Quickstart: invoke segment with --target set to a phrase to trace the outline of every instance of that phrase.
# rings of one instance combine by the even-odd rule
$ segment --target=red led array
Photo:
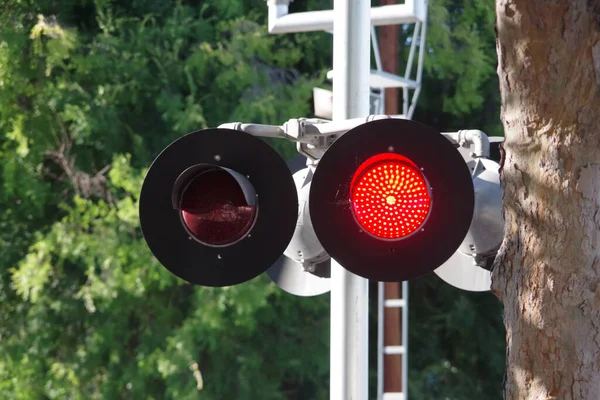
[[[422,173],[415,167],[397,156],[387,160],[368,160],[360,166],[352,182],[351,197],[355,217],[364,230],[378,237],[388,239],[399,239],[412,233],[418,229],[426,219],[431,205],[431,200],[427,187],[427,183]]]

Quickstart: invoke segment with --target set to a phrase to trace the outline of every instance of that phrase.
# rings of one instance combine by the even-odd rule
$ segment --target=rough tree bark
[[[493,270],[493,291],[503,301],[507,346],[507,366],[504,387],[505,399],[600,399],[600,2],[592,0],[561,1],[523,0],[496,0],[498,69],[502,99],[502,119],[505,130],[504,157],[500,174],[504,189],[505,237]]]

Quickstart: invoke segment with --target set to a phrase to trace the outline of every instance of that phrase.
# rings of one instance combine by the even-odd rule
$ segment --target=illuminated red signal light
[[[386,153],[371,157],[361,164],[352,178],[350,193],[355,218],[361,227],[369,233],[379,238],[388,239],[400,239],[412,234],[421,227],[428,217],[432,199],[430,195],[427,182],[423,174],[409,159],[393,153]]]
[[[404,281],[434,271],[456,252],[469,230],[474,211],[474,188],[470,170],[453,144],[435,129],[414,121],[398,119],[385,119],[364,123],[348,131],[334,141],[321,158],[312,177],[309,201],[310,215],[315,234],[328,255],[346,269],[365,278],[382,281]]]
[[[193,237],[200,242],[212,246],[221,246],[233,244],[246,236],[251,229],[255,221],[257,213],[256,195],[252,186],[248,181],[243,188],[237,180],[244,179],[241,175],[234,178],[233,171],[229,172],[224,169],[210,168],[200,173],[190,181],[184,189],[181,198],[180,210],[183,223]]]

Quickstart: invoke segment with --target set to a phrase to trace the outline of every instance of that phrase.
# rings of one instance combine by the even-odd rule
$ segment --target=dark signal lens
[[[411,234],[421,227],[427,218],[431,205],[431,199],[425,178],[419,169],[407,158],[391,153],[387,153],[372,157],[361,164],[354,175],[351,186],[351,199],[356,220],[364,230],[377,237],[385,239],[399,239]]]
[[[214,246],[222,246],[232,244],[246,236],[254,224],[257,212],[256,197],[253,187],[245,178],[237,173],[238,179],[226,170],[215,168],[202,172],[190,181],[182,193],[180,207],[182,219],[189,232],[201,243]],[[238,181],[243,180],[243,185]]]

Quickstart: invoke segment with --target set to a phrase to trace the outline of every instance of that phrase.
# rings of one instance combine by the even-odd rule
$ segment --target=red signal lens
[[[246,236],[254,224],[257,212],[256,197],[253,187],[245,178],[238,174],[238,179],[244,179],[243,187],[228,170],[214,168],[204,171],[191,180],[182,193],[180,207],[182,219],[189,232],[200,242],[208,245],[219,246],[232,244]]]
[[[409,159],[393,153],[387,153],[371,157],[361,164],[354,175],[351,186],[351,198],[355,218],[363,229],[377,237],[385,239],[400,239],[415,232],[426,221],[431,205],[431,199],[425,178],[419,169]]]

